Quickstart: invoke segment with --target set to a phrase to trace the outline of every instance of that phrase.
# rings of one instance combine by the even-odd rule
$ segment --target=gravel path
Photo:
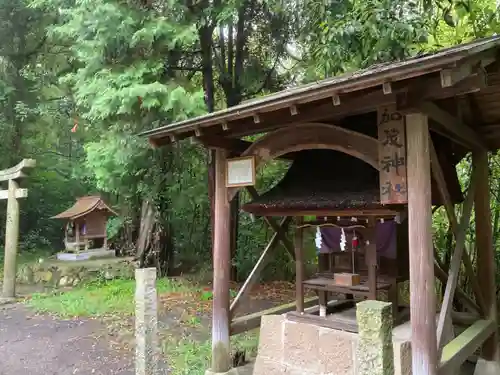
[[[92,375],[131,375],[135,373],[131,353],[114,351],[110,346],[103,326],[97,321],[80,319],[72,320],[61,320],[45,315],[35,315],[20,304],[0,306],[0,375]]]

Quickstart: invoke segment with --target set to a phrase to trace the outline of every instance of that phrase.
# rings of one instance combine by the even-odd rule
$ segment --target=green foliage
[[[398,0],[355,0],[353,1],[338,1],[329,3],[313,1],[304,2],[304,14],[308,15],[303,25],[306,30],[302,35],[302,45],[306,67],[306,74],[312,78],[330,76],[343,72],[367,67],[373,64],[404,59],[415,53],[417,47],[427,41],[427,35],[426,20],[424,14],[416,1]]]
[[[169,1],[165,3],[106,0],[51,0],[9,1],[0,4],[0,30],[4,39],[0,48],[0,129],[5,141],[0,144],[0,168],[8,167],[25,157],[36,157],[38,165],[26,183],[30,194],[22,203],[21,246],[25,252],[48,246],[58,251],[62,246],[63,224],[49,218],[70,206],[78,196],[99,193],[121,214],[108,223],[108,234],[117,249],[135,249],[143,200],[151,203],[155,209],[157,249],[175,256],[175,266],[184,271],[209,266],[211,262],[210,206],[208,200],[207,153],[204,148],[187,140],[153,151],[137,132],[195,116],[210,110],[238,104],[243,100],[280,90],[291,85],[394,60],[500,32],[500,13],[496,2],[485,0],[414,0],[355,0],[286,2],[275,0],[259,0],[201,2]],[[238,269],[240,279],[246,277],[272,234],[263,221],[241,212],[237,250],[233,263]],[[279,247],[263,274],[263,278],[293,279],[294,267],[285,251]],[[261,192],[267,190],[282,177],[288,165],[275,161],[259,171],[257,188]],[[435,213],[435,238],[438,251],[446,258],[447,249],[453,245],[444,211]],[[493,178],[492,201],[495,229],[500,217],[497,184]],[[492,159],[492,174],[498,173],[495,155]],[[0,222],[4,220],[4,203],[0,203]],[[463,181],[470,171],[460,165]],[[473,246],[473,233],[468,234],[468,243]],[[251,198],[242,192],[241,203]]]
[[[37,311],[50,313],[65,318],[88,316],[104,316],[112,314],[125,315],[133,315],[135,309],[134,304],[135,280],[126,280],[118,279],[110,281],[97,280],[81,287],[68,292],[49,295],[37,294],[33,295],[26,303]],[[157,286],[158,293],[184,292],[191,290],[192,286],[188,285],[176,280],[168,279],[158,279]]]
[[[208,367],[209,369],[211,354],[211,341],[207,340],[202,342],[195,340],[190,337],[178,339],[172,338],[164,342],[164,353],[172,368],[172,375],[203,375]],[[255,356],[258,345],[258,334],[255,330],[242,334],[236,335],[231,337],[231,347],[235,350],[245,351],[249,357]]]

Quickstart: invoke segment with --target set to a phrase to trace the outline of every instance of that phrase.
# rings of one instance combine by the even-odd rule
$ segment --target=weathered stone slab
[[[325,374],[332,375],[355,375],[354,360],[356,354],[357,342],[357,334],[324,328],[320,328],[319,333],[319,349],[320,371]]]
[[[319,356],[319,327],[311,324],[298,323],[286,321],[284,331],[284,361],[285,365],[305,369],[313,373],[318,372],[320,367]]]
[[[401,340],[393,339],[394,363],[394,375],[412,375],[412,361],[411,340]]]
[[[361,302],[357,304],[357,318],[359,333],[359,340],[357,352],[357,371],[359,375],[394,375],[394,364],[392,334],[392,308],[391,303],[371,300]]]
[[[160,375],[159,371],[160,347],[158,334],[157,303],[156,278],[156,268],[148,268],[144,269],[137,269],[135,272],[136,285],[135,298],[136,309],[135,310],[135,324],[136,354],[135,363],[136,375]]]
[[[286,375],[286,366],[281,362],[272,360],[264,357],[258,356],[256,360],[254,368],[253,375]]]
[[[275,361],[281,362],[283,361],[284,339],[284,325],[285,319],[283,315],[268,315],[261,318],[261,326],[259,340],[258,355]]]

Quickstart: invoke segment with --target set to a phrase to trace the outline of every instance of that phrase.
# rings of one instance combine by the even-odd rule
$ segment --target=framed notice
[[[255,156],[250,156],[248,157],[243,157],[228,159],[226,169],[226,187],[232,187],[251,186],[255,185],[256,176],[255,167]]]

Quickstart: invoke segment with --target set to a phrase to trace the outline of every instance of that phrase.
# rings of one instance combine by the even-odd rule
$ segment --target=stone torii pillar
[[[5,249],[3,286],[2,297],[7,299],[15,297],[16,265],[17,252],[19,236],[19,205],[18,198],[27,198],[27,189],[23,189],[19,188],[19,180],[28,176],[24,173],[27,169],[35,167],[36,161],[32,159],[23,159],[20,163],[13,167],[0,171],[0,182],[4,181],[8,181],[8,190],[0,190],[0,200],[7,200],[6,230],[5,235]]]

